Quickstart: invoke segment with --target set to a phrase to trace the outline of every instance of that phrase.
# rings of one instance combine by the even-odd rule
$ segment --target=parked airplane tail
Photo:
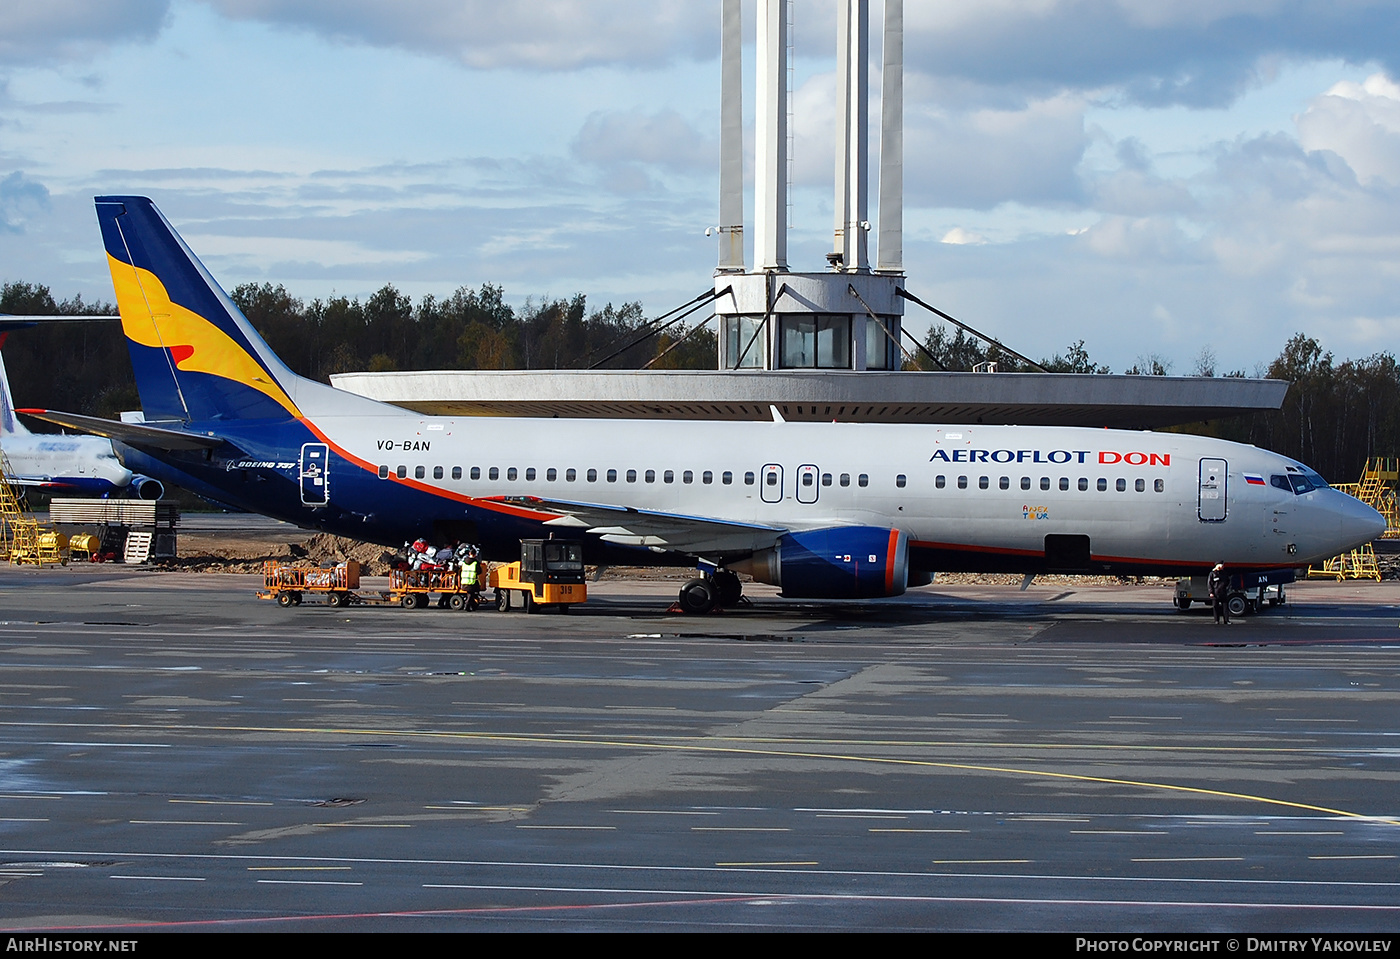
[[[135,196],[96,197],[96,209],[146,421],[216,422],[300,418],[301,412],[293,396],[329,388],[301,379],[281,362],[149,199]]]
[[[15,408],[6,370],[2,359],[0,359],[0,437],[5,437],[19,435],[29,435],[30,431],[21,424],[15,415]]]

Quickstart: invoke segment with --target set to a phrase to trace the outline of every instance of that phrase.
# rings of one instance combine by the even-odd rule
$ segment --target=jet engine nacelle
[[[730,564],[730,568],[751,575],[756,581],[780,587],[784,597],[849,599],[898,596],[905,591],[908,580],[908,538],[902,531],[875,527],[853,526],[813,530],[784,534],[775,547],[757,552],[749,560]]]
[[[142,500],[152,501],[161,499],[165,492],[163,484],[158,480],[148,476],[137,474],[132,476],[129,488],[131,495]]]

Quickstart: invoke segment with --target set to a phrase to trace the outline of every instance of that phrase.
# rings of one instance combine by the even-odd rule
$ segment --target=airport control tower
[[[719,370],[898,370],[901,364],[902,280],[902,0],[884,0],[878,221],[873,229],[868,212],[869,178],[869,0],[838,0],[834,243],[824,272],[794,272],[788,264],[788,116],[789,0],[758,0],[756,53],[754,263],[750,271],[744,257],[743,128],[740,0],[722,0],[720,257],[715,276],[715,310],[719,324]],[[872,232],[876,257],[871,266]]]

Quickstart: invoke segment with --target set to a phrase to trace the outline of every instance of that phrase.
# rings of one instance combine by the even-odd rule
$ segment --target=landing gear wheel
[[[1230,596],[1227,601],[1227,607],[1231,616],[1236,616],[1241,617],[1245,615],[1248,609],[1248,604],[1244,596],[1236,594]]]
[[[714,609],[716,603],[714,591],[708,581],[702,578],[696,578],[687,582],[681,589],[679,595],[679,604],[684,612],[688,614],[705,614]]]
[[[285,608],[290,607],[295,604],[291,592],[279,592],[276,597],[276,601],[278,605]]]
[[[462,611],[468,608],[468,597],[464,594],[452,594],[449,601],[451,609],[455,611]]]
[[[501,612],[506,612],[510,610],[511,606],[510,602],[509,591],[504,589],[496,589],[496,609]]]
[[[715,598],[715,604],[722,608],[730,608],[738,604],[742,595],[742,583],[737,574],[725,569],[720,569],[715,572],[711,578],[711,585]]]

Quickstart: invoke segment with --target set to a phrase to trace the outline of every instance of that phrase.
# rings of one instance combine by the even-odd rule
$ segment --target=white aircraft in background
[[[150,500],[160,498],[164,492],[163,483],[150,477],[135,475],[119,461],[108,438],[96,436],[48,434],[34,434],[17,420],[7,373],[0,358],[0,443],[12,471],[8,476],[11,483],[23,487],[41,488],[60,496],[90,496],[131,495]]]
[[[275,355],[148,198],[114,195],[95,202],[145,417],[140,424],[40,410],[25,413],[112,438],[125,464],[214,500],[341,535],[392,545],[419,537],[481,543],[488,558],[517,558],[521,538],[561,535],[581,539],[590,564],[692,565],[702,573],[681,588],[680,606],[695,613],[738,601],[742,571],[792,597],[855,598],[894,596],[929,581],[936,570],[1203,575],[1218,561],[1252,583],[1291,581],[1293,569],[1366,543],[1386,529],[1384,517],[1287,456],[1207,437],[1084,428],[826,423],[526,419],[423,416],[297,376]]]

